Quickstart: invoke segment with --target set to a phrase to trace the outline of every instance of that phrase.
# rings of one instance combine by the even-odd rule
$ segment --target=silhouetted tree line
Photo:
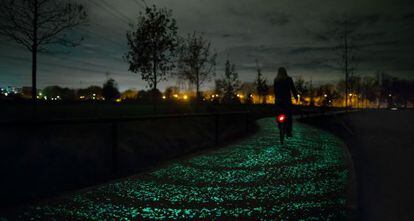
[[[180,91],[176,88],[170,86],[163,95],[159,89],[159,83],[172,77],[186,81],[196,88],[196,102],[211,101],[223,103],[239,103],[243,95],[246,103],[253,103],[253,94],[258,95],[261,103],[266,103],[266,97],[273,93],[264,76],[257,60],[257,77],[253,85],[239,82],[236,66],[227,59],[223,74],[215,82],[214,95],[206,100],[201,91],[204,84],[213,80],[216,75],[216,59],[217,55],[213,50],[210,42],[204,38],[203,34],[195,32],[184,37],[178,36],[178,27],[170,9],[160,8],[155,5],[147,7],[138,17],[136,22],[127,33],[128,50],[123,57],[128,62],[130,71],[139,75],[147,84],[149,90],[128,90],[120,94],[116,80],[108,79],[102,86],[91,86],[87,88],[76,90],[54,86],[45,88],[41,97],[37,96],[36,72],[37,68],[37,53],[42,52],[47,52],[48,45],[59,44],[67,46],[76,46],[82,38],[75,42],[65,39],[65,31],[70,30],[86,23],[87,19],[87,13],[83,6],[70,1],[35,0],[31,1],[21,0],[3,0],[0,4],[0,35],[13,40],[27,49],[32,53],[32,100],[56,98],[66,100],[104,100],[108,102],[123,100],[152,102],[156,111],[156,104],[163,100],[170,100]],[[361,106],[360,101],[380,104],[386,102],[390,105],[406,105],[413,100],[413,82],[396,78],[382,76],[377,78],[355,76],[357,63],[356,52],[360,41],[366,40],[357,31],[363,27],[358,19],[347,15],[334,19],[329,19],[329,29],[324,33],[319,33],[317,37],[325,42],[332,44],[332,48],[338,53],[339,64],[345,75],[345,79],[335,84],[326,84],[313,87],[312,82],[307,82],[300,78],[296,80],[296,87],[301,96],[299,103],[313,105],[317,97],[324,106],[333,105],[334,101],[343,99],[346,106]],[[242,95],[237,92],[242,91]]]
[[[414,104],[414,80],[400,79],[380,72],[376,77],[370,76],[353,76],[348,78],[348,90],[344,79],[335,84],[331,83],[319,85],[318,87],[312,88],[310,81],[305,81],[301,78],[296,79],[295,84],[297,88],[302,104],[310,105],[311,100],[317,98],[321,99],[320,103],[324,106],[331,106],[336,101],[343,101],[346,106],[345,99],[348,99],[348,106],[364,108],[367,107],[373,107],[374,103],[379,109],[383,103],[390,107],[407,107],[409,102],[410,103]],[[345,91],[349,93],[345,97]],[[306,97],[309,101],[304,101]]]

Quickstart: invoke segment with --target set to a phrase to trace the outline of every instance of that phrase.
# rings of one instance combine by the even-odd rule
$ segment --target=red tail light
[[[285,114],[281,114],[277,116],[277,122],[282,123],[284,123],[286,120],[286,115]]]

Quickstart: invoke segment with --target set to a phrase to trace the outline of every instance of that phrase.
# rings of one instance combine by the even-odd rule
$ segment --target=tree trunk
[[[349,87],[348,83],[349,79],[348,66],[348,50],[347,33],[347,29],[344,37],[345,41],[345,74],[345,107],[347,111],[348,109],[348,91],[349,93],[348,87]]]
[[[33,29],[33,43],[31,53],[32,51],[32,91],[31,91],[33,110],[33,117],[36,117],[37,107],[37,64],[38,40],[37,31],[38,33],[38,25],[37,27],[38,21],[38,0],[34,0],[33,5],[34,3],[34,8]]]
[[[200,89],[199,74],[199,70],[197,70],[196,75],[196,106],[195,110],[198,114],[199,111],[200,97]]]
[[[157,86],[157,64],[155,60],[154,62],[153,71],[154,75],[154,79],[152,95],[153,111],[154,114],[158,113],[157,112],[157,100],[156,98],[157,94],[156,96]]]
[[[377,100],[377,109],[380,109],[381,108],[381,104],[382,96],[380,96]]]
[[[32,112],[33,118],[35,118],[37,113],[37,81],[36,77],[37,73],[37,50],[38,49],[34,48],[32,50],[32,88],[31,92],[32,106]]]
[[[32,99],[33,103],[36,103],[37,97],[37,86],[36,82],[37,66],[37,50],[34,45],[34,48],[32,50]]]
[[[34,45],[32,52],[32,92],[31,90],[32,99],[33,103],[36,103],[37,99],[37,64],[37,50]]]

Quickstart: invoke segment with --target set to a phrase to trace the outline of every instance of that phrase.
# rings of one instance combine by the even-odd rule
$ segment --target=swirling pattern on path
[[[260,129],[255,135],[228,146],[186,159],[177,161],[151,172],[103,185],[43,203],[26,207],[10,217],[5,217],[12,220],[150,220],[179,219],[183,220],[194,219],[218,220],[241,219],[268,220],[331,220],[346,219],[346,186],[348,179],[348,174],[342,142],[329,133],[295,122],[294,137],[287,140],[285,146],[279,143],[278,132],[272,119],[263,119],[258,121]]]

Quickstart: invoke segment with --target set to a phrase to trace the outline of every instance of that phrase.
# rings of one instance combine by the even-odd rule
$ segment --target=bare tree
[[[334,36],[338,43],[335,48],[339,54],[340,59],[339,59],[341,67],[345,75],[345,107],[348,108],[350,87],[350,78],[353,74],[356,68],[357,63],[356,54],[357,46],[356,42],[357,35],[356,33],[359,23],[358,19],[353,19],[347,15],[343,15],[345,16],[332,20],[336,28],[334,30]]]
[[[359,29],[364,23],[360,17],[356,16],[351,16],[346,14],[339,16],[331,17],[327,18],[325,22],[327,26],[325,31],[317,34],[317,39],[324,43],[328,43],[331,48],[337,53],[339,68],[345,75],[345,86],[344,90],[345,100],[345,106],[348,107],[349,93],[350,84],[349,80],[352,76],[356,69],[358,63],[357,58],[357,53],[360,48],[361,41],[366,40],[369,34],[362,34]]]
[[[114,101],[120,97],[121,95],[119,91],[117,82],[113,79],[111,79],[113,78],[109,79],[103,84],[102,91],[103,97],[104,97],[106,101]]]
[[[237,73],[235,68],[235,64],[231,64],[229,60],[227,60],[225,64],[225,71],[224,76],[220,79],[216,80],[215,85],[215,89],[216,93],[218,93],[222,99],[223,103],[233,103],[235,100],[240,101],[235,95],[240,86],[240,82],[238,78],[238,73]]]
[[[365,103],[364,105],[366,109],[368,106],[368,102],[373,102],[378,98],[379,94],[379,83],[377,79],[373,77],[369,76],[365,76],[362,80],[362,86],[361,84],[362,89],[362,93],[363,99]]]
[[[295,85],[297,90],[299,94],[298,95],[298,101],[300,104],[304,101],[304,97],[308,96],[310,91],[308,85],[309,87],[309,82],[307,82],[300,76],[296,78],[294,85]]]
[[[259,96],[259,101],[260,99],[262,103],[266,104],[266,97],[269,93],[269,87],[267,83],[267,79],[263,77],[262,71],[257,59],[256,60],[257,73],[258,73],[256,80],[256,89]]]
[[[39,52],[47,52],[47,46],[52,45],[76,46],[78,42],[71,41],[66,37],[65,33],[82,24],[86,24],[87,18],[86,9],[81,5],[64,0],[1,0],[0,5],[0,35],[14,41],[32,53],[32,100],[36,104],[37,92],[37,56]]]
[[[195,32],[191,35],[190,33],[188,36],[182,43],[179,51],[178,64],[179,71],[178,73],[179,77],[188,80],[192,84],[196,85],[196,97],[197,103],[199,102],[201,97],[200,90],[201,86],[206,82],[211,80],[211,78],[215,76],[215,69],[217,53],[212,52],[211,47],[211,43],[204,39],[202,35],[197,35]]]

